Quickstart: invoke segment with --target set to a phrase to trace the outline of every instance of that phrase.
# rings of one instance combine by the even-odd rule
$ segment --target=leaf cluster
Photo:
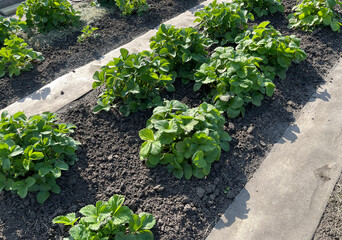
[[[266,16],[270,13],[272,14],[278,12],[284,12],[284,7],[281,0],[235,0],[232,2],[236,3],[241,4],[242,7],[255,14],[259,17]]]
[[[98,112],[102,110],[109,111],[111,107],[115,108],[118,103],[122,106],[119,109],[121,113],[127,116],[132,112],[136,112],[139,110],[143,110],[163,104],[160,95],[160,90],[165,89],[171,92],[175,90],[174,86],[172,84],[175,79],[175,74],[169,74],[169,62],[165,59],[159,57],[148,51],[130,54],[126,49],[120,49],[121,54],[119,58],[115,58],[105,66],[101,68],[101,72],[96,72],[93,77],[94,78],[93,89],[100,87],[101,85],[105,85],[105,89],[99,97],[97,105],[94,109],[94,112]]]
[[[217,40],[223,45],[234,42],[235,37],[239,34],[243,32],[248,28],[247,24],[248,20],[254,20],[253,14],[248,12],[248,10],[242,8],[239,4],[235,3],[228,3],[224,2],[218,5],[216,0],[215,0],[207,6],[202,10],[195,13],[196,18],[195,22],[199,22],[201,28],[203,28],[205,34],[213,40]]]
[[[24,29],[25,29],[26,26],[26,22],[13,18],[4,18],[4,17],[0,15],[0,47],[2,47],[5,41],[5,39],[9,38],[12,35],[16,35],[19,30]]]
[[[263,60],[261,58],[250,55],[243,52],[234,50],[232,47],[217,47],[211,58],[209,63],[204,63],[196,73],[195,76],[195,80],[194,91],[198,91],[203,85],[208,85],[211,89],[209,96],[217,109],[221,111],[227,111],[228,117],[233,118],[245,113],[245,106],[250,102],[256,106],[260,106],[265,94],[272,96],[275,86],[271,80],[265,77],[259,69],[259,63]]]
[[[293,10],[296,11],[288,16],[289,24],[288,28],[295,28],[300,29],[306,31],[311,31],[318,27],[323,26],[330,26],[333,31],[340,32],[342,19],[341,15],[337,13],[334,9],[336,5],[342,6],[342,0],[304,0],[299,4],[293,7]]]
[[[260,69],[266,77],[272,80],[274,79],[276,75],[283,79],[286,79],[286,72],[292,62],[298,63],[306,58],[306,54],[303,49],[300,48],[300,40],[293,35],[289,36],[284,36],[272,26],[266,27],[271,23],[266,21],[239,35],[234,41],[238,44],[236,50],[242,51],[249,54],[262,59],[260,63]]]
[[[22,39],[12,34],[9,38],[4,40],[4,46],[0,50],[0,77],[3,77],[7,72],[11,78],[13,75],[17,76],[21,74],[22,71],[29,71],[33,67],[32,62],[36,61],[40,61],[44,60],[41,53],[36,51],[29,47],[27,43]]]
[[[99,29],[95,27],[94,28],[90,28],[90,26],[86,26],[82,29],[82,33],[81,35],[77,37],[77,41],[79,42],[83,42],[84,41],[88,38],[93,36],[95,38],[99,36],[98,34],[94,34],[94,30],[95,31]]]
[[[217,109],[211,105],[206,103],[201,104],[199,107],[190,109],[184,104],[176,100],[165,101],[164,106],[155,107],[152,117],[148,120],[146,128],[139,132],[140,138],[145,141],[141,146],[140,155],[141,160],[146,159],[146,165],[149,167],[154,167],[159,164],[167,165],[168,171],[173,173],[178,178],[184,177],[189,180],[192,176],[198,178],[202,178],[210,173],[212,163],[219,160],[221,153],[221,148],[225,151],[229,150],[228,143],[231,139],[228,133],[223,130],[225,120]]]
[[[25,0],[27,1],[18,6],[17,10],[17,14],[21,20],[25,15],[27,26],[33,28],[37,28],[39,32],[45,33],[55,29],[59,29],[63,27],[70,26],[78,26],[80,18],[79,12],[74,10],[71,4],[66,0]]]
[[[177,71],[177,76],[182,78],[183,83],[187,83],[189,80],[193,80],[194,69],[199,66],[199,64],[206,62],[208,53],[205,49],[212,45],[212,40],[206,37],[193,28],[177,28],[171,25],[166,25],[162,24],[157,32],[155,36],[150,39],[150,48],[158,55],[166,59],[170,62],[170,69]]]
[[[70,213],[65,216],[59,216],[53,219],[53,223],[60,223],[68,226],[72,226],[69,231],[69,240],[103,240],[107,239],[120,240],[153,240],[153,234],[150,230],[155,224],[155,219],[152,214],[146,213],[141,213],[138,215],[134,214],[127,206],[123,206],[124,197],[120,195],[114,195],[107,201],[98,201],[95,206],[93,205],[88,205],[79,210],[83,217],[77,218],[75,213]]]
[[[130,15],[134,12],[136,11],[139,15],[140,14],[143,12],[148,10],[148,6],[146,2],[146,0],[115,0],[116,4],[124,16],[125,15]]]
[[[21,198],[25,198],[28,192],[34,192],[38,191],[37,198],[38,202],[43,203],[49,196],[51,192],[58,194],[61,188],[56,184],[56,179],[60,177],[63,170],[68,170],[70,165],[74,164],[77,159],[75,151],[80,143],[67,136],[74,131],[75,126],[71,124],[56,123],[57,115],[49,112],[27,118],[23,112],[18,112],[12,116],[8,116],[7,112],[1,113],[0,130],[0,190],[12,191],[18,194]]]

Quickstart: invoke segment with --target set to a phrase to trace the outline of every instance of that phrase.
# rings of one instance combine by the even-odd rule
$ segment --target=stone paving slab
[[[25,0],[0,0],[0,9],[8,7],[12,5],[20,3],[24,1]]]
[[[303,109],[297,120],[288,128],[283,137],[272,149],[260,167],[239,194],[210,234],[206,240],[311,240],[315,232],[330,196],[342,170],[342,62],[340,62],[330,75],[333,81],[326,84],[315,93]]]
[[[46,85],[37,91],[5,108],[11,115],[18,111],[24,111],[28,116],[41,113],[47,111],[55,112],[67,104],[77,99],[87,93],[92,89],[93,78],[92,77],[95,72],[100,69],[100,67],[105,65],[115,57],[120,57],[120,48],[125,48],[129,50],[129,52],[138,52],[149,49],[149,39],[157,33],[157,29],[153,29],[123,46],[112,51],[105,55],[100,59],[92,62],[73,71],[61,77]],[[203,8],[213,1],[209,0],[204,2],[168,21],[164,24],[171,24],[177,27],[193,27],[198,25],[194,23],[195,18],[194,13]],[[217,1],[222,3],[222,0]]]
[[[0,14],[5,15],[3,16],[8,16],[13,14],[16,13],[17,7],[21,4],[19,3],[5,7],[1,9],[0,10]]]

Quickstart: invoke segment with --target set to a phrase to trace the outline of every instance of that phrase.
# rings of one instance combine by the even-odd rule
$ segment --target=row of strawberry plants
[[[244,113],[244,106],[251,102],[259,107],[264,94],[271,96],[275,87],[272,81],[276,75],[284,79],[288,68],[292,62],[298,63],[306,58],[306,54],[300,47],[300,40],[293,36],[283,36],[271,26],[267,27],[270,22],[264,22],[257,26],[242,33],[237,34],[233,41],[237,44],[236,49],[217,47],[209,59],[205,49],[211,46],[218,38],[214,36],[215,40],[208,38],[212,35],[209,30],[211,26],[217,24],[216,18],[222,18],[222,13],[208,21],[203,14],[197,14],[199,22],[204,29],[207,37],[192,28],[178,29],[172,26],[161,25],[156,35],[150,39],[151,51],[134,54],[129,54],[127,50],[121,48],[121,56],[109,63],[98,72],[94,74],[93,88],[96,89],[105,84],[105,91],[100,95],[97,106],[93,110],[97,112],[103,110],[109,111],[112,106],[114,108],[121,103],[120,112],[127,116],[132,112],[154,107],[161,104],[160,92],[163,88],[170,92],[175,91],[173,83],[177,77],[182,79],[182,83],[186,84],[190,81],[195,81],[194,90],[198,91],[202,85],[208,85],[213,89],[207,98],[222,111],[228,111],[228,117],[236,117]],[[231,7],[225,3],[218,6],[215,2],[202,11],[212,15],[219,8],[225,9],[226,15],[231,15],[229,11],[247,16],[245,10],[236,11],[237,4],[229,4],[236,7]],[[241,24],[233,27],[217,25],[221,29],[225,29],[229,33],[235,29],[241,29]],[[227,21],[223,21],[221,25],[227,25]]]
[[[342,6],[342,0],[304,0],[299,3],[293,7],[294,13],[291,13],[288,17],[289,23],[288,27],[291,28],[300,29],[304,31],[312,31],[318,27],[329,26],[334,31],[340,32],[340,30],[342,23],[342,18],[340,14],[336,11],[337,6]],[[284,12],[284,7],[281,3],[281,0],[259,0],[255,1],[245,0],[233,0],[234,3],[238,3],[243,8],[244,8],[260,17],[267,15],[269,13]]]
[[[63,171],[68,170],[70,165],[73,165],[78,159],[75,152],[80,144],[80,143],[69,136],[73,131],[77,127],[71,124],[57,123],[57,115],[48,112],[30,117],[25,116],[24,112],[18,112],[10,117],[7,112],[2,112],[0,122],[0,193],[4,190],[13,192],[18,194],[21,198],[25,198],[29,192],[38,192],[36,198],[39,203],[44,203],[49,196],[51,192],[59,194],[61,190],[56,181],[61,175]],[[89,205],[84,207],[79,211],[84,217],[76,217],[76,213],[71,213],[64,216],[59,216],[53,219],[53,223],[59,223],[70,226],[70,239],[140,239],[153,239],[153,235],[150,229],[156,224],[153,215],[143,212],[138,215],[133,213],[127,206],[122,206],[124,201],[124,197],[120,195],[115,195],[106,202],[99,201],[95,205]]]
[[[18,37],[18,31],[36,30],[44,34],[53,30],[71,26],[78,26],[80,23],[80,12],[74,10],[71,4],[66,0],[25,0],[27,1],[18,6],[16,14],[20,20],[13,18],[5,18],[0,15],[0,77],[4,77],[7,72],[10,77],[14,75],[19,76],[22,71],[29,71],[33,67],[32,63],[37,62],[45,60],[44,59],[41,53],[33,50],[22,38]],[[146,0],[116,0],[115,2],[124,15],[129,15],[136,11],[140,12],[148,9],[147,8]],[[82,31],[82,34],[79,36],[78,41],[84,41],[86,37],[95,36],[93,33],[98,28],[90,28],[89,26],[85,26]]]
[[[205,103],[196,108],[191,109],[187,106],[176,100],[162,102],[160,95],[161,90],[175,91],[173,84],[177,77],[182,79],[184,84],[190,81],[196,81],[194,87],[196,91],[204,84],[209,84],[208,79],[213,83],[218,84],[212,89],[221,89],[223,94],[214,98],[226,103],[232,99],[231,107],[244,107],[246,99],[259,106],[264,94],[272,95],[274,86],[271,80],[277,75],[284,77],[285,72],[292,61],[299,61],[305,59],[305,52],[299,48],[300,41],[293,36],[283,36],[272,27],[266,28],[269,22],[265,22],[245,33],[235,36],[239,43],[237,49],[218,47],[208,60],[205,49],[215,42],[192,28],[178,29],[172,26],[162,25],[155,36],[151,40],[151,50],[133,54],[129,54],[127,50],[121,48],[121,56],[116,58],[94,74],[94,89],[106,84],[106,88],[93,111],[109,110],[120,105],[120,112],[127,116],[132,112],[154,107],[153,114],[147,122],[146,127],[139,132],[139,136],[144,142],[141,147],[140,154],[141,160],[146,160],[147,167],[154,167],[159,164],[167,165],[167,170],[178,178],[184,177],[188,180],[192,177],[203,178],[210,173],[212,163],[219,160],[221,154],[221,150],[228,151],[231,138],[223,128],[225,121],[220,112],[226,109],[219,104],[215,106]],[[77,226],[70,229],[70,234],[75,238],[82,228],[82,234],[93,234],[101,237],[103,230],[99,226],[101,211],[97,211],[89,224],[81,220]],[[53,222],[73,226],[76,220],[74,214],[58,217]],[[231,88],[229,91],[220,86],[225,84]],[[82,215],[88,216],[86,212],[81,209]],[[269,78],[265,77],[263,70],[267,74]],[[230,95],[232,91],[236,96]],[[230,80],[235,80],[234,85]],[[110,227],[104,224],[105,228]],[[92,228],[93,223],[96,227]]]
[[[219,4],[215,1],[202,11],[196,13],[197,21],[204,30],[203,34],[192,28],[183,28],[179,29],[169,25],[161,25],[155,36],[150,39],[150,50],[139,53],[129,54],[126,49],[121,49],[121,56],[116,58],[94,74],[93,89],[106,85],[93,112],[106,111],[119,106],[119,111],[125,116],[140,110],[156,107],[151,118],[147,124],[147,128],[140,132],[141,139],[145,141],[141,147],[140,156],[142,160],[146,160],[146,166],[153,167],[159,164],[167,164],[167,169],[179,178],[184,177],[190,179],[192,175],[200,179],[209,174],[211,163],[219,158],[223,142],[230,140],[229,136],[221,136],[223,124],[218,122],[210,123],[209,119],[214,119],[214,112],[219,115],[226,110],[229,119],[245,114],[245,107],[250,103],[260,107],[264,95],[272,96],[275,86],[272,80],[277,76],[284,79],[288,68],[292,62],[298,63],[306,58],[306,54],[300,47],[300,40],[293,36],[283,36],[265,21],[252,29],[247,29],[247,19],[253,19],[253,15],[236,3],[225,3]],[[207,98],[214,106],[206,103],[197,108],[190,109],[176,101],[166,102],[161,106],[163,101],[160,96],[161,90],[175,91],[174,83],[175,79],[182,79],[183,85],[194,81],[194,91],[198,91],[205,84],[211,89]],[[233,42],[237,44],[236,48],[230,47],[217,47],[209,58],[206,49],[216,43],[224,44],[228,42]],[[210,135],[212,130],[207,126],[214,126],[216,139]],[[228,151],[227,141],[223,149]],[[203,122],[196,118],[198,113]],[[210,115],[208,119],[203,116]]]
[[[7,72],[10,77],[20,75],[22,71],[28,71],[33,67],[32,63],[45,60],[44,59],[41,53],[33,50],[22,38],[18,37],[19,31],[28,31],[28,29],[35,29],[42,33],[46,33],[51,30],[71,25],[78,25],[80,17],[67,0],[25,0],[27,1],[18,6],[16,14],[20,20],[13,18],[5,18],[0,15],[0,48],[0,77],[3,77]]]
[[[335,10],[337,6],[342,7],[342,0],[303,0],[300,4],[296,5],[292,10],[296,11],[288,16],[289,22],[289,27],[299,29],[306,31],[312,31],[318,27],[325,26],[329,26],[334,31],[340,32],[341,27],[342,23],[342,18],[340,14]]]
[[[136,12],[139,14],[140,14],[148,10],[148,5],[146,2],[146,0],[114,0],[115,3],[118,8],[119,8],[123,15],[130,15],[134,12]],[[92,3],[94,4],[101,3],[112,4],[113,0],[96,0]]]
[[[5,18],[0,15],[0,78],[4,76],[7,72],[11,78],[14,75],[18,76],[23,71],[29,71],[32,67],[32,63],[36,61],[41,61],[44,59],[40,53],[36,51],[29,47],[27,43],[23,39],[18,37],[17,35],[20,30],[26,28],[26,22],[18,20],[14,18]]]
[[[285,78],[287,70],[291,63],[304,60],[306,56],[305,52],[300,48],[300,40],[293,36],[283,36],[271,26],[267,27],[270,22],[264,22],[252,29],[247,29],[247,19],[253,19],[253,15],[236,3],[225,3],[219,4],[215,1],[201,11],[196,13],[196,20],[204,30],[203,34],[192,28],[184,28],[178,29],[173,26],[162,24],[154,37],[150,38],[150,45],[151,51],[131,54],[125,49],[121,49],[121,56],[116,58],[94,74],[93,88],[95,89],[105,85],[105,89],[100,96],[96,106],[93,112],[107,111],[120,105],[119,110],[126,117],[130,113],[162,105],[163,101],[160,96],[160,92],[164,89],[171,92],[175,91],[174,82],[176,78],[181,79],[185,85],[190,81],[195,82],[193,91],[198,91],[203,85],[207,85],[211,90],[206,98],[214,105],[219,113],[225,111],[230,119],[245,114],[245,107],[250,103],[260,106],[264,95],[272,96],[275,86],[272,81],[276,75]],[[205,160],[206,153],[197,149],[199,145],[192,143],[196,139],[191,140],[197,131],[210,131],[202,124],[203,129],[186,128],[188,123],[181,118],[193,119],[193,124],[199,122],[185,110],[181,111],[180,103],[165,102],[163,107],[157,107],[154,112],[164,125],[158,124],[153,132],[153,124],[148,123],[148,129],[143,130],[140,134],[141,138],[146,141],[142,145],[140,155],[143,160],[147,159],[146,164],[151,167],[155,166],[159,163],[168,165],[168,170],[174,173],[177,178],[184,176],[188,179],[192,176],[202,178],[210,173],[210,163]],[[172,119],[172,123],[159,114],[160,109],[173,111],[173,105],[177,105],[178,113],[176,119]],[[187,139],[187,146],[197,146],[184,156],[173,155],[180,150],[177,140],[185,144],[183,137]],[[237,45],[235,49],[231,47],[217,47],[209,59],[206,49],[216,43],[224,44],[228,42],[235,42]],[[215,145],[220,145],[220,136],[217,143],[211,142],[213,150]],[[196,108],[189,111],[192,113],[200,110]]]

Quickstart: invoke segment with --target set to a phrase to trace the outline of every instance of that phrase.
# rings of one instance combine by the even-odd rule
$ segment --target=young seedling
[[[153,234],[150,230],[155,225],[156,221],[152,214],[142,212],[138,215],[134,214],[128,207],[122,205],[125,199],[122,195],[114,195],[107,201],[98,201],[95,206],[93,205],[88,205],[82,208],[79,212],[83,217],[76,217],[76,213],[70,213],[64,216],[55,217],[52,222],[62,224],[71,227],[69,231],[70,236],[66,239],[85,240],[91,239],[98,240],[106,239],[125,240],[153,240]]]
[[[115,0],[116,4],[119,8],[121,11],[123,15],[131,15],[132,13],[136,11],[138,14],[142,14],[144,12],[148,10],[148,6],[146,2],[146,0]]]
[[[277,12],[284,12],[284,7],[282,4],[282,0],[235,0],[232,2],[240,4],[242,7],[255,14],[259,17],[266,16],[270,13],[273,14]]]
[[[272,81],[264,76],[258,68],[262,58],[253,56],[244,52],[235,50],[231,47],[224,48],[219,46],[215,50],[208,63],[203,64],[195,74],[195,78],[196,82],[194,86],[194,91],[197,91],[204,85],[210,86],[211,90],[208,97],[215,105],[215,107],[221,111],[226,111],[229,118],[234,118],[240,115],[244,116],[246,104],[252,103],[257,106],[260,106],[265,94],[272,97],[275,86]]]
[[[145,141],[141,146],[140,155],[141,160],[146,160],[147,167],[154,167],[159,164],[167,165],[167,170],[172,173],[178,178],[184,177],[189,180],[192,176],[198,178],[203,178],[210,173],[212,163],[219,160],[221,153],[221,149],[228,151],[231,138],[228,133],[223,130],[225,120],[217,109],[211,105],[206,103],[201,104],[199,107],[190,109],[184,104],[175,100],[164,102],[164,106],[156,107],[151,117],[147,122],[147,127],[139,132],[140,138]]]
[[[248,27],[247,22],[250,20],[254,20],[253,14],[248,12],[248,10],[242,8],[239,4],[235,3],[229,3],[225,2],[218,4],[216,0],[215,0],[202,10],[195,13],[195,16],[198,17],[194,22],[199,22],[201,28],[203,28],[205,34],[213,40],[219,41],[221,45],[225,45],[227,43],[233,43],[236,36],[241,33],[245,31]]]
[[[273,28],[273,26],[268,26],[270,22],[266,21],[239,35],[236,37],[235,42],[239,45],[235,48],[238,50],[262,59],[259,68],[266,77],[272,80],[278,75],[281,79],[286,79],[286,72],[291,64],[293,62],[298,63],[306,58],[306,54],[303,49],[300,48],[300,40],[293,35],[289,36],[284,36],[278,31]]]
[[[13,75],[18,76],[20,75],[22,71],[28,71],[33,67],[32,63],[45,60],[44,59],[41,53],[36,51],[29,47],[27,43],[22,39],[12,34],[7,40],[6,38],[4,42],[4,46],[0,50],[0,77],[3,77],[7,72],[11,78]]]
[[[171,25],[166,25],[162,24],[155,36],[150,39],[150,47],[155,54],[167,59],[170,63],[170,69],[177,71],[177,77],[180,77],[185,84],[194,79],[194,75],[195,69],[203,63],[207,61],[208,52],[205,50],[212,45],[213,41],[197,31],[195,28],[176,28]]]
[[[342,6],[342,0],[303,0],[300,4],[296,5],[292,10],[296,11],[288,16],[289,22],[289,28],[295,28],[300,29],[306,31],[312,31],[318,27],[323,26],[330,26],[333,31],[340,32],[342,19],[341,15],[337,13],[334,9],[336,5]]]
[[[47,112],[40,115],[35,115],[28,118],[23,112],[18,112],[12,116],[8,116],[6,111],[1,114],[0,127],[0,193],[2,190],[16,192],[21,198],[25,198],[28,192],[38,192],[37,197],[37,201],[42,203],[50,196],[50,192],[58,194],[61,190],[55,179],[60,177],[63,171],[68,170],[70,166],[78,159],[75,153],[80,143],[68,136],[76,128],[73,124],[56,123],[57,115],[52,113]]]
[[[230,187],[226,187],[224,191],[224,194],[227,194],[230,189]]]
[[[171,84],[174,82],[176,74],[169,73],[169,62],[165,59],[159,57],[148,51],[144,51],[139,53],[130,54],[126,49],[120,49],[121,55],[119,58],[115,58],[105,66],[101,68],[101,72],[96,72],[93,77],[94,78],[93,89],[95,89],[105,84],[105,88],[103,92],[99,97],[97,105],[94,109],[94,112],[98,112],[103,110],[108,111],[112,108],[115,108],[119,103],[120,107],[119,110],[124,116],[128,116],[130,113],[151,108],[162,104],[162,100],[159,94],[162,89],[165,89],[171,92],[175,90],[174,86]]]
[[[59,29],[68,26],[78,26],[80,18],[79,12],[74,10],[71,4],[66,0],[25,0],[27,1],[19,5],[16,12],[20,19],[26,19],[27,26],[33,28],[37,28],[38,32],[46,33],[50,31],[55,29]]]
[[[94,31],[98,30],[98,28],[90,28],[90,26],[86,26],[81,30],[82,34],[79,36],[78,36],[77,40],[78,42],[82,42],[86,40],[86,39],[90,37],[94,37],[95,38],[99,36],[99,34],[95,33],[94,35]]]

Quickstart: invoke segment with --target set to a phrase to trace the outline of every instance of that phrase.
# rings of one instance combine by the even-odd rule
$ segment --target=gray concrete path
[[[93,78],[92,77],[95,72],[100,69],[100,67],[105,65],[115,57],[120,57],[120,48],[125,48],[129,50],[129,52],[138,52],[149,49],[149,39],[156,34],[157,29],[154,29],[135,39],[127,44],[116,49],[103,56],[101,59],[94,61],[71,72],[61,77],[46,85],[37,91],[5,108],[9,113],[13,114],[18,111],[24,111],[28,115],[32,115],[41,113],[47,111],[55,112],[67,104],[81,97],[92,89]],[[209,0],[198,5],[182,14],[164,23],[167,24],[171,24],[177,27],[192,27],[198,25],[193,22],[196,19],[194,15],[196,11],[202,9],[213,1]],[[222,3],[222,0],[217,1]]]
[[[340,62],[331,74],[333,81],[328,83],[318,90],[303,109],[295,123],[288,128],[283,137],[272,149],[260,167],[248,182],[210,234],[206,240],[311,240],[315,232],[335,184],[342,171],[342,62]]]
[[[0,0],[0,14],[6,16],[11,15],[15,13],[17,8],[21,2],[25,1],[23,0]]]

